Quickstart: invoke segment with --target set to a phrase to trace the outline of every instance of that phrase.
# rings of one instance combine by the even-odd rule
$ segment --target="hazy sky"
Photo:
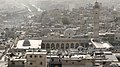
[[[11,6],[23,7],[20,3],[20,2],[27,3],[30,1],[34,3],[37,1],[41,1],[39,0],[0,0],[0,8],[3,7],[11,7]],[[98,0],[96,1],[103,3],[103,5],[107,6],[111,6],[115,5],[115,6],[120,4],[120,0]],[[97,0],[52,0],[51,1],[71,1],[79,3],[82,5],[83,4],[84,5],[89,3],[93,3],[92,4]],[[50,0],[47,0],[49,1],[50,1]],[[44,1],[45,0],[43,0],[43,1]],[[21,5],[22,6],[20,6],[20,5]]]
[[[108,4],[108,5],[112,5],[112,4],[120,4],[120,0],[97,0],[98,2],[100,2],[106,5]],[[54,0],[54,1],[77,1],[82,3],[94,3],[96,0]],[[28,0],[28,1],[27,0],[23,0],[23,1],[27,1],[27,2],[30,1],[30,0]],[[32,1],[34,2],[34,1],[37,1],[37,0],[31,0]],[[50,0],[47,0],[50,1]],[[38,1],[40,1],[38,0]],[[51,0],[51,1],[53,1]]]

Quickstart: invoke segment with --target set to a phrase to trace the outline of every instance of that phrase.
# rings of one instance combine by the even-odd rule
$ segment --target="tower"
[[[98,2],[95,2],[95,5],[93,7],[93,14],[94,22],[93,35],[94,39],[99,39],[99,19],[100,11],[100,7]]]

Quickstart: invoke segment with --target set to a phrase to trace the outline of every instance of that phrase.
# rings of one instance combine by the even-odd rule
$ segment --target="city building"
[[[75,4],[73,3],[74,1],[57,2],[53,0],[51,1],[40,1],[36,0],[37,4],[36,2],[35,4],[28,0],[28,4],[22,4],[25,8],[26,9],[15,11],[17,12],[9,12],[4,17],[1,13],[1,23],[2,21],[9,25],[9,23],[13,21],[12,26],[15,23],[15,25],[19,23],[20,21],[21,23],[19,27],[17,26],[13,28],[5,28],[3,32],[0,41],[0,63],[7,62],[8,67],[112,67],[119,66],[120,58],[120,53],[119,55],[120,49],[120,28],[119,30],[120,24],[119,25],[120,18],[118,14],[120,13],[116,7],[116,9],[105,7],[101,4],[103,3],[95,2],[95,3],[94,7],[91,3],[87,4],[87,7],[78,7],[80,3]],[[15,20],[15,19],[19,19],[20,20]]]
[[[47,67],[47,56],[46,58],[47,52],[27,52],[26,55],[26,62],[25,67]]]
[[[94,67],[95,59],[91,57],[88,55],[89,56],[85,55],[74,55],[76,56],[66,57],[66,55],[63,59],[62,57],[62,67]]]

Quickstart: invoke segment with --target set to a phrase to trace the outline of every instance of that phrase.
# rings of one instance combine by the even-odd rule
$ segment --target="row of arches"
[[[49,44],[51,43],[48,43],[44,44],[46,43],[42,43],[41,45],[41,49],[64,49],[75,48],[79,48],[77,47],[81,45],[78,43],[74,43],[76,44],[73,43],[69,43],[71,44],[67,43],[60,43],[62,44],[56,43],[57,44],[53,43]]]

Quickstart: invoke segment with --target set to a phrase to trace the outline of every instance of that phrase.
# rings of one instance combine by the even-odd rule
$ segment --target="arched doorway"
[[[41,49],[45,49],[45,44],[43,42],[41,45]]]
[[[74,43],[71,43],[71,46],[69,47],[74,48]]]
[[[59,43],[56,44],[56,49],[59,49],[60,47]]]
[[[55,44],[53,42],[51,45],[51,49],[55,49]]]
[[[69,49],[69,43],[66,44],[66,49]]]
[[[78,48],[79,47],[79,43],[76,43],[75,46],[75,48]]]
[[[50,49],[50,44],[48,42],[46,45],[46,49]]]
[[[61,47],[61,49],[64,49],[64,44],[62,42]]]

